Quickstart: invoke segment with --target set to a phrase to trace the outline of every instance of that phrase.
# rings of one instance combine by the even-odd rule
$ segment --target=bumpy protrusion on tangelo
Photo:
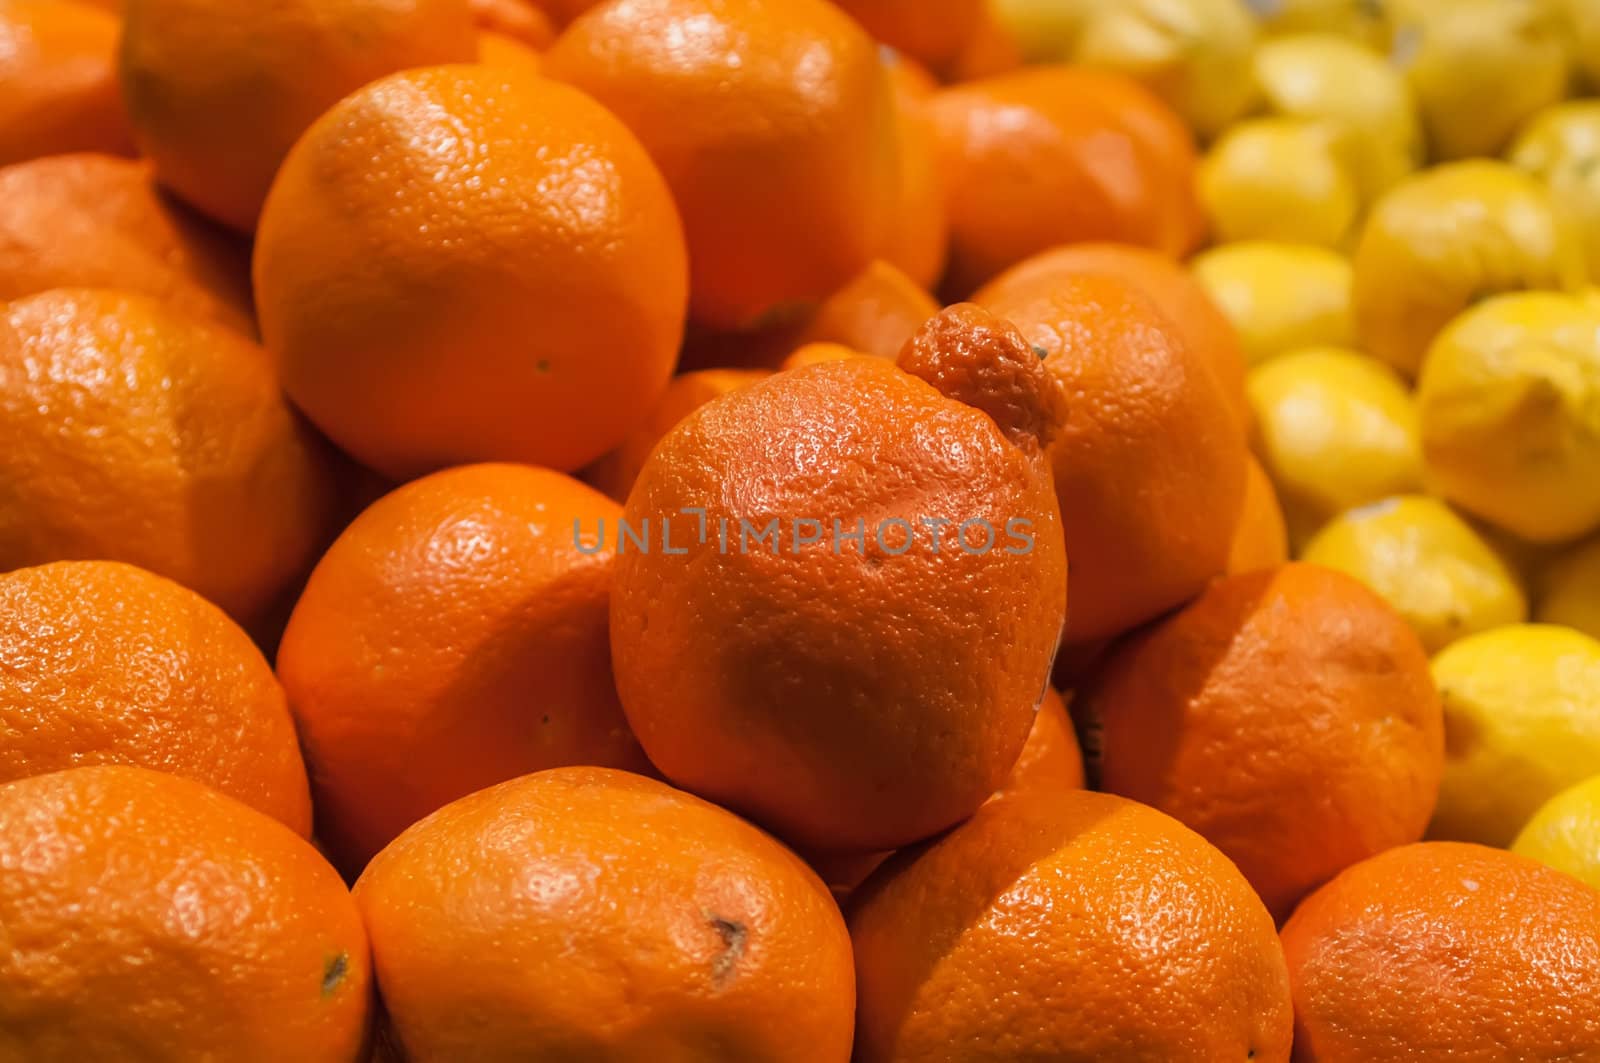
[[[898,354],[897,364],[903,370],[928,382],[946,396],[977,408],[990,416],[1009,440],[1024,450],[1045,450],[1067,415],[1067,399],[1060,382],[1045,368],[1044,355],[1027,341],[1016,327],[975,304],[954,304],[927,321]]]

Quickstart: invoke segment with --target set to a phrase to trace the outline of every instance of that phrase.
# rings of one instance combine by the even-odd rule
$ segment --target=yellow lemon
[[[1405,80],[1379,56],[1354,42],[1325,32],[1290,36],[1263,42],[1254,56],[1254,77],[1268,113],[1322,121],[1338,131],[1364,205],[1420,166],[1424,150],[1415,101]]]
[[[1462,508],[1531,543],[1560,543],[1578,538],[1600,526],[1600,302],[1560,292],[1524,292],[1494,297],[1465,312],[1440,334],[1427,355],[1418,384],[1417,396],[1426,478],[1432,489]]]
[[[1283,504],[1292,542],[1301,543],[1327,520],[1344,511],[1421,487],[1421,463],[1416,412],[1409,392],[1392,369],[1362,354],[1337,348],[1312,348],[1288,353],[1250,370],[1246,388],[1255,423],[1253,445]]]
[[[1568,626],[1600,639],[1600,537],[1596,537],[1559,555],[1548,564],[1541,580],[1543,591],[1536,613],[1539,622]]]
[[[1514,573],[1488,543],[1441,500],[1420,494],[1392,498],[1344,513],[1328,524],[1307,546],[1300,559],[1342,571],[1363,581],[1406,618],[1431,654],[1461,638],[1527,619],[1527,601]]]
[[[1243,0],[1110,0],[1094,5],[1078,32],[1074,59],[1088,65],[1121,71],[1143,82],[1182,115],[1199,135],[1209,140],[1250,108],[1253,89],[1249,60],[1257,38],[1257,26]]]
[[[1192,272],[1237,331],[1248,362],[1255,365],[1292,349],[1320,345],[1350,345],[1355,330],[1351,314],[1351,267],[1346,258],[1331,250],[1313,245],[1255,241],[1221,245],[1194,258]]]
[[[1558,0],[1569,36],[1569,47],[1581,75],[1590,89],[1600,88],[1600,0]]]
[[[1515,142],[1509,154],[1510,162],[1545,182],[1558,205],[1564,209],[1577,228],[1584,252],[1587,272],[1592,276],[1600,272],[1600,99],[1563,103],[1542,111],[1533,118]]]
[[[1570,67],[1565,22],[1551,0],[1389,0],[1393,23],[1393,60],[1406,75],[1416,95],[1433,154],[1446,160],[1498,154],[1525,119],[1566,95]]]
[[[1249,0],[1249,4],[1258,17],[1265,32],[1274,35],[1309,33],[1333,34],[1372,47],[1386,47],[1389,29],[1381,0]]]
[[[1559,792],[1539,807],[1511,844],[1512,851],[1543,863],[1600,889],[1600,774]]]
[[[1535,289],[1575,289],[1585,282],[1583,254],[1575,226],[1560,211],[1543,183],[1506,163],[1476,160],[1445,165],[1408,177],[1383,196],[1369,213],[1354,254],[1354,312],[1363,348],[1409,375],[1415,374],[1432,339],[1447,323],[1476,300],[1499,292]]]
[[[990,8],[996,20],[1020,49],[1025,60],[1032,63],[1063,62],[1072,58],[1084,25],[1095,8],[1105,6],[1110,0],[990,0]]]
[[[1215,239],[1226,242],[1268,238],[1339,247],[1352,227],[1358,212],[1358,188],[1338,149],[1342,138],[1337,130],[1321,123],[1292,118],[1263,118],[1244,121],[1226,131],[1205,156],[1198,173],[1199,196]]]
[[[1503,627],[1456,641],[1433,659],[1432,671],[1444,705],[1446,762],[1439,800],[1429,836],[1505,847],[1540,805],[1565,788],[1600,773],[1600,641],[1560,626],[1519,624]]]

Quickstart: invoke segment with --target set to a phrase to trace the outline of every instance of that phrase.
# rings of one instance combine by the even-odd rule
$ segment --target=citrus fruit
[[[1477,304],[1450,324],[1431,345],[1416,389],[1422,445],[1429,485],[1453,503],[1532,543],[1557,543],[1578,538],[1600,526],[1600,301],[1560,293],[1530,292],[1499,296]]]
[[[940,153],[951,238],[948,289],[963,294],[1031,255],[1068,242],[1115,241],[1151,247],[1173,258],[1187,252],[1199,239],[1199,215],[1191,183],[1196,161],[1193,141],[1176,116],[1137,83],[1114,74],[1064,67],[1041,67],[945,88],[928,102]]]
[[[1564,40],[1564,28],[1554,5],[1542,1],[1509,3],[1500,0],[1388,0],[1393,30],[1392,62],[1406,75],[1416,97],[1433,155],[1445,160],[1498,154],[1526,118],[1565,96],[1571,63]]]
[[[1335,35],[1376,49],[1387,46],[1390,30],[1383,5],[1373,0],[1246,0],[1256,14],[1264,32],[1273,36],[1311,33]],[[1262,50],[1270,46],[1271,41],[1263,43]]]
[[[115,16],[90,4],[63,0],[3,0],[0,4],[0,166],[43,156],[85,151],[132,154],[133,143],[116,76],[116,52],[120,24]]]
[[[1074,576],[1065,634],[1068,641],[1081,641],[1120,633],[1182,603],[1225,569],[1244,496],[1247,454],[1244,430],[1212,365],[1135,282],[1114,274],[1061,275],[1054,284],[1015,289],[988,302],[995,316],[1014,322],[1067,393],[1068,415],[1049,452]]]
[[[570,471],[610,450],[658,399],[672,371],[681,337],[687,270],[678,219],[665,183],[635,138],[596,102],[568,87],[514,70],[456,65],[405,72],[371,83],[320,117],[284,162],[263,215],[255,253],[255,281],[263,334],[291,398],[339,444],[363,462],[397,479],[473,460],[510,458]]]
[[[450,801],[477,789],[543,768],[586,763],[648,770],[622,715],[611,676],[607,622],[608,599],[620,507],[586,486],[549,470],[507,464],[458,467],[407,484],[372,505],[346,529],[315,569],[291,617],[278,656],[278,670],[294,711],[313,774],[320,835],[340,865],[356,870],[403,829]]]
[[[990,0],[989,6],[996,21],[1002,25],[1017,43],[1023,57],[1028,63],[1067,62],[1071,60],[1084,25],[1090,14],[1106,0]]]
[[[1272,239],[1332,247],[1341,246],[1355,222],[1360,206],[1360,193],[1350,167],[1341,155],[1339,131],[1330,125],[1296,118],[1253,118],[1230,127],[1211,148],[1198,169],[1199,195],[1214,237],[1220,242]]]
[[[1593,0],[1555,0],[1565,20],[1568,46],[1579,76],[1590,91],[1600,85],[1600,5]]]
[[[1248,460],[1244,499],[1235,529],[1225,572],[1230,575],[1278,566],[1290,559],[1286,521],[1271,480],[1257,459],[1252,456]]]
[[[828,342],[811,342],[798,347],[780,363],[779,370],[786,370],[824,362],[838,361],[858,357],[872,357],[841,344]]]
[[[947,81],[951,83],[978,80],[1016,71],[1026,64],[1021,44],[1008,27],[993,13],[993,0],[985,0],[981,17],[971,36],[953,63],[943,72]]]
[[[1559,626],[1526,624],[1501,627],[1454,642],[1435,658],[1432,669],[1444,703],[1447,758],[1438,808],[1429,835],[1499,846],[1509,845],[1522,825],[1545,800],[1565,788],[1600,772],[1600,641]]]
[[[311,832],[311,808],[305,769],[284,694],[255,644],[220,609],[183,587],[134,567],[113,561],[49,563],[0,575],[0,644],[5,646],[5,668],[0,673],[0,711],[5,739],[0,745],[0,782],[91,764],[130,764],[193,778],[275,818],[303,836]]]
[[[1583,252],[1574,225],[1560,211],[1548,190],[1536,179],[1502,162],[1476,160],[1437,167],[1404,179],[1377,202],[1366,221],[1354,255],[1353,305],[1362,348],[1410,376],[1416,374],[1430,343],[1446,324],[1476,301],[1497,293],[1524,289],[1575,288],[1584,282]]]
[[[625,502],[641,469],[660,440],[688,415],[712,399],[758,382],[770,375],[769,371],[760,369],[708,369],[688,372],[673,378],[654,409],[638,423],[616,448],[585,470],[584,479],[606,495],[619,502]]]
[[[922,81],[928,75],[897,54],[891,52],[885,63],[894,95],[896,141],[900,175],[898,199],[881,256],[905,273],[921,289],[930,290],[937,286],[945,270],[949,243],[943,183],[933,125],[925,103],[938,86]]]
[[[1402,380],[1385,364],[1344,348],[1314,347],[1290,352],[1252,369],[1246,387],[1254,413],[1256,449],[1282,500],[1293,540],[1302,544],[1324,523],[1342,512],[1419,488],[1423,477],[1416,406]]]
[[[610,615],[613,659],[627,716],[651,760],[671,781],[749,815],[806,849],[886,849],[924,837],[970,814],[1003,781],[1023,747],[1061,629],[1066,581],[1059,517],[1043,449],[1063,412],[1060,387],[1016,331],[970,305],[949,309],[926,325],[898,359],[854,358],[791,370],[704,404],[666,436],[650,456],[631,492],[623,520],[643,541],[620,540]]]
[[[1307,900],[1283,929],[1296,1013],[1295,1058],[1310,1061],[1447,1059],[1471,1062],[1584,1059],[1600,1041],[1600,985],[1590,975],[1600,961],[1600,893],[1523,857],[1474,845],[1432,842],[1395,848],[1350,869]]]
[[[101,559],[126,561],[177,581],[216,603],[254,634],[309,568],[340,515],[334,457],[283,401],[264,353],[239,336],[170,310],[146,296],[64,288],[0,304],[0,506],[0,571],[60,560]]]
[[[1508,161],[1546,183],[1554,200],[1575,224],[1583,248],[1586,268],[1591,277],[1600,277],[1600,101],[1584,100],[1560,104],[1541,111],[1531,118],[1508,151]]]
[[[1600,640],[1600,537],[1579,544],[1553,559],[1542,575],[1542,592],[1537,605],[1536,616],[1541,623],[1565,625]]]
[[[1285,967],[1271,918],[1236,868],[1207,842],[1164,814],[1113,796],[1059,787],[1002,795],[942,837],[892,857],[852,898],[850,924],[857,974],[857,1055],[859,1063],[931,1063],[944,1060],[1063,1059],[1202,1061],[1237,1059],[1287,1063],[1293,1026]]]
[[[1512,851],[1568,874],[1600,890],[1600,774],[1555,794],[1539,807],[1519,832],[1511,846]]]
[[[1108,274],[1133,284],[1179,329],[1190,349],[1210,363],[1242,421],[1248,421],[1250,414],[1244,392],[1245,374],[1244,358],[1236,331],[1198,281],[1181,265],[1157,251],[1130,245],[1088,243],[1057,248],[1028,258],[999,275],[974,294],[973,301],[983,305],[1001,302],[1014,302],[1054,286],[1061,274]]]
[[[610,0],[590,10],[567,29],[545,57],[544,72],[590,93],[629,126],[656,160],[682,213],[689,251],[692,317],[711,327],[743,330],[823,298],[863,269],[887,241],[900,192],[894,95],[871,39],[853,20],[824,0]]]
[[[1282,919],[1305,894],[1353,863],[1423,836],[1438,790],[1443,750],[1440,707],[1422,646],[1401,616],[1350,576],[1312,565],[1292,564],[1217,580],[1188,606],[1115,649],[1094,679],[1078,693],[1074,709],[1097,733],[1099,787],[1166,811],[1208,839],[1235,862],[1275,916]]]
[[[1257,39],[1257,29],[1244,0],[1116,0],[1092,4],[1077,34],[1073,57],[1077,62],[1121,72],[1141,80],[1174,108],[1202,138],[1213,138],[1248,109],[1253,93],[1248,63]]]
[[[161,182],[204,213],[238,230],[253,231],[273,177],[294,143],[323,112],[365,84],[394,71],[433,64],[471,61],[476,55],[475,31],[467,0],[286,0],[241,6],[220,0],[126,0],[121,53],[122,85],[140,151],[152,159]]]
[[[9,1058],[37,1063],[122,1059],[225,1059],[242,1063],[349,1063],[362,1057],[370,996],[368,946],[360,917],[342,881],[309,843],[275,820],[191,780],[128,766],[93,766],[37,776],[0,785],[0,922],[7,930],[8,946],[0,956],[0,1038]]]
[[[540,54],[517,39],[495,31],[486,30],[478,34],[477,62],[485,66],[518,69],[526,73],[537,74],[540,68]]]
[[[1335,251],[1316,246],[1264,241],[1252,241],[1215,247],[1192,259],[1193,274],[1235,328],[1248,364],[1254,365],[1298,348],[1321,345],[1349,345],[1355,336],[1351,308],[1352,269],[1348,261]]]
[[[854,17],[877,40],[912,57],[920,63],[934,69],[945,68],[955,62],[976,32],[984,17],[986,0],[835,0],[837,5]]]
[[[796,855],[728,812],[655,781],[614,770],[564,767],[516,779],[460,799],[407,830],[373,861],[353,891],[372,938],[374,970],[399,1046],[413,1063],[481,1058],[600,1059],[625,1063],[662,1059],[770,1060],[774,1063],[844,1063],[849,1058],[854,997],[848,932],[825,886]]]
[[[1324,32],[1280,37],[1263,42],[1254,55],[1254,76],[1265,110],[1272,114],[1318,121],[1338,132],[1342,160],[1348,164],[1363,206],[1415,169],[1421,161],[1425,149],[1415,101],[1404,78],[1377,53],[1351,39]]]
[[[534,0],[468,0],[468,5],[480,33],[480,48],[482,34],[491,33],[513,40],[536,51],[542,51],[552,43],[556,34],[549,16]]]
[[[175,310],[199,316],[253,338],[255,331],[250,289],[248,248],[160,193],[146,164],[99,154],[74,154],[48,157],[0,169],[0,301],[63,287],[114,288],[153,296]]]
[[[1304,561],[1345,572],[1372,588],[1401,614],[1416,631],[1430,655],[1459,638],[1527,619],[1527,602],[1516,575],[1487,542],[1441,500],[1423,495],[1401,495],[1345,512],[1324,526],[1300,554]]]
[[[1072,721],[1060,693],[1047,687],[1038,707],[1028,738],[1008,777],[996,793],[997,796],[1023,791],[1062,787],[1081,789],[1085,784],[1084,762]]]

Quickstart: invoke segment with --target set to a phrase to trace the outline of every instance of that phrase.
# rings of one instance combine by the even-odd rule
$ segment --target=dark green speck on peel
[[[342,982],[348,970],[349,962],[348,954],[343,951],[326,959],[322,981],[321,991],[324,998],[330,996]]]
[[[1032,349],[1037,356],[1042,360],[1046,359],[1050,352],[1044,347],[1037,345],[1033,345]]]
[[[540,372],[549,372],[551,368],[551,362],[547,359],[539,359],[536,363],[536,369]]]

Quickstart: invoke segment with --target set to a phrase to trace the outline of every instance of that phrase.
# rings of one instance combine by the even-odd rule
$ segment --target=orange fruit
[[[83,151],[132,154],[133,143],[116,76],[116,49],[120,29],[117,17],[92,5],[71,0],[0,0],[0,166],[43,156]]]
[[[556,34],[548,14],[532,0],[468,0],[470,9],[480,33],[490,32],[509,38],[537,51],[542,51],[551,44]]]
[[[1225,568],[1244,495],[1247,451],[1244,431],[1214,368],[1138,282],[1109,273],[1061,273],[1049,284],[1007,284],[985,304],[996,316],[1012,321],[1046,358],[1046,365],[1067,391],[1069,414],[1050,451],[1067,543],[1074,569],[1066,638],[1074,643],[1117,634],[1183,603]]]
[[[1382,850],[1420,839],[1434,807],[1443,768],[1443,714],[1421,643],[1399,615],[1365,586],[1342,573],[1301,563],[1220,579],[1188,606],[1119,647],[1079,696],[1078,707],[1097,733],[1100,787],[1152,805],[1186,823],[1231,857],[1277,917],[1284,917],[1304,895],[1342,870]]]
[[[958,58],[984,20],[986,0],[834,0],[837,4],[857,20],[878,41],[910,56],[922,64],[936,69],[947,67]]]
[[[683,216],[691,263],[691,317],[714,329],[746,329],[792,313],[794,306],[817,302],[861,271],[884,246],[899,185],[893,95],[872,41],[855,22],[825,0],[608,0],[571,24],[545,56],[544,72],[590,93],[634,130],[662,170]]]
[[[149,297],[104,291],[61,289],[0,304],[0,510],[0,571],[61,560],[100,559],[127,561],[198,591],[254,633],[310,567],[340,515],[335,458],[283,401],[264,353],[235,334],[167,309]]]
[[[38,776],[0,785],[0,920],[9,944],[0,954],[0,1042],[7,1058],[32,1063],[80,1063],[87,1060],[227,1060],[239,1063],[350,1063],[364,1054],[370,991],[368,945],[359,914],[341,880],[309,843],[275,820],[188,779],[125,766],[94,766]]]
[[[1179,118],[1146,89],[1115,74],[1065,67],[1040,67],[942,89],[928,103],[941,160],[952,243],[947,286],[965,294],[1025,258],[1061,244],[1107,240],[1147,246],[1174,258],[1194,248],[1199,232],[1193,187],[1196,153],[1192,137]]]
[[[611,613],[613,655],[622,702],[647,754],[670,780],[756,818],[807,849],[885,849],[926,836],[968,815],[1005,779],[1025,742],[1061,626],[1066,579],[1057,510],[1041,448],[1062,413],[1060,391],[1015,330],[970,306],[948,309],[924,328],[894,363],[862,357],[790,370],[701,406],[661,441],[640,473],[623,516],[629,528],[654,528],[650,548],[620,542]]]
[[[1053,286],[1061,275],[1102,274],[1119,278],[1138,288],[1179,329],[1186,344],[1211,365],[1242,423],[1249,424],[1251,413],[1245,390],[1246,364],[1243,351],[1233,326],[1189,270],[1161,253],[1131,245],[1090,243],[1052,249],[1024,260],[990,281],[973,296],[973,301],[985,306],[1028,299]]]
[[[588,763],[649,770],[617,702],[609,658],[607,608],[615,551],[600,541],[622,512],[614,502],[559,473],[525,466],[479,465],[448,470],[405,485],[375,503],[351,524],[319,563],[293,613],[278,654],[279,673],[298,721],[314,781],[319,834],[341,866],[356,870],[405,828],[458,796],[542,768]]]
[[[981,18],[961,52],[945,73],[948,81],[955,83],[992,77],[1018,70],[1025,65],[1026,57],[1020,38],[993,11],[993,0],[986,0]]]
[[[476,57],[476,33],[468,0],[284,0],[243,6],[222,0],[127,0],[121,49],[122,86],[136,138],[163,183],[205,214],[243,232],[253,230],[274,175],[297,140],[322,113],[363,85],[395,71],[434,64],[470,61]]]
[[[537,74],[540,68],[540,54],[529,46],[514,38],[498,32],[486,30],[478,34],[478,62],[484,66],[517,68],[526,73]]]
[[[895,135],[899,165],[899,191],[897,207],[892,216],[882,257],[904,272],[909,279],[922,289],[930,290],[937,286],[944,272],[948,251],[949,235],[939,158],[927,101],[937,86],[923,80],[929,76],[903,57],[891,52],[884,60],[893,91],[895,111]]]
[[[998,792],[1002,794],[1057,785],[1080,790],[1085,784],[1083,760],[1072,721],[1060,694],[1048,686],[1039,704],[1029,736],[1009,776]]]
[[[410,828],[373,861],[353,891],[371,934],[376,976],[401,1049],[412,1063],[477,1059],[608,1060],[760,1060],[772,1063],[847,1063],[854,1001],[848,935],[826,887],[799,858],[736,816],[655,781],[613,770],[567,767],[520,778],[461,799]]]
[[[759,382],[771,374],[764,369],[707,369],[685,373],[672,379],[654,409],[640,421],[618,447],[585,470],[584,479],[606,495],[619,502],[625,502],[640,471],[658,442],[689,414],[714,398]]]
[[[132,566],[114,562],[84,561],[25,568],[0,576],[0,644],[5,647],[5,668],[0,673],[0,724],[6,737],[0,748],[0,782],[91,764],[130,764],[196,779],[280,821],[303,836],[311,832],[311,807],[306,775],[287,702],[269,666],[249,637],[216,607],[185,588]]]
[[[1287,1063],[1292,1031],[1288,977],[1272,920],[1237,869],[1195,833],[1156,811],[1110,795],[1061,788],[1001,795],[952,832],[891,858],[853,897],[850,924],[857,974],[856,1063],[931,1063],[949,1060],[1106,1060],[1172,1063],[1229,1060]]]
[[[1506,1060],[1588,1060],[1600,1038],[1600,893],[1573,878],[1513,853],[1465,843],[1427,842],[1389,850],[1351,868],[1307,899],[1282,930],[1297,1010],[1295,1060],[1330,1061],[1437,1059],[1476,1063]]]
[[[780,371],[825,362],[838,361],[852,358],[869,356],[841,344],[826,342],[813,342],[797,347],[779,366]]]
[[[202,317],[246,335],[255,336],[247,246],[175,203],[159,191],[146,164],[99,154],[76,154],[42,158],[0,169],[0,301],[63,287],[115,288],[153,296],[173,309]]]
[[[1229,575],[1282,565],[1289,560],[1288,534],[1285,517],[1270,479],[1254,455],[1247,459],[1247,477],[1243,504],[1235,530],[1226,571]]]
[[[263,334],[290,396],[333,440],[367,464],[399,480],[448,465],[502,458],[573,470],[609,451],[653,407],[670,377],[681,337],[687,270],[679,223],[668,189],[636,139],[598,104],[573,89],[517,70],[455,65],[410,71],[374,82],[342,101],[314,124],[286,159],[263,214],[255,255],[255,281]]]

